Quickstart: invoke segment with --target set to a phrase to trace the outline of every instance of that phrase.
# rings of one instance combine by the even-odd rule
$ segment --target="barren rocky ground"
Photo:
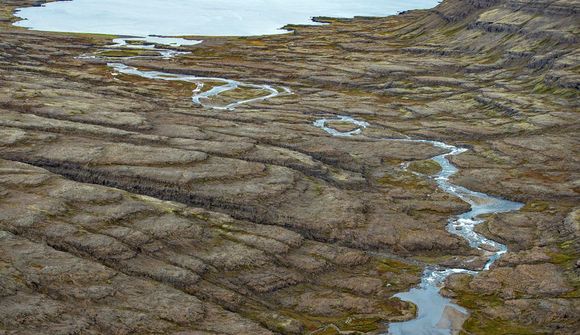
[[[181,49],[192,53],[172,59],[128,59],[123,62],[141,69],[230,78],[246,82],[291,87],[293,94],[239,106],[232,112],[191,105],[192,84],[149,80],[127,75],[113,75],[103,60],[76,59],[79,55],[97,52],[111,41],[111,36],[38,32],[12,27],[14,8],[39,2],[6,0],[0,4],[0,334],[323,334],[378,333],[390,322],[414,318],[415,306],[391,297],[416,285],[425,265],[481,266],[484,255],[444,228],[450,216],[466,211],[468,205],[437,188],[433,180],[400,168],[403,162],[428,175],[435,168],[425,160],[443,152],[428,144],[379,141],[381,137],[433,138],[472,149],[452,159],[461,170],[454,183],[526,204],[519,212],[491,215],[478,231],[509,246],[509,252],[483,274],[450,276],[443,291],[471,312],[461,331],[465,334],[576,334],[580,328],[579,255],[580,214],[579,95],[580,85],[579,0],[447,0],[432,10],[412,11],[388,18],[322,19],[326,26],[293,26],[291,34],[241,38],[191,37],[205,42]],[[347,114],[372,123],[362,139],[332,137],[312,125],[316,118]],[[222,95],[216,103],[257,95],[248,89]]]

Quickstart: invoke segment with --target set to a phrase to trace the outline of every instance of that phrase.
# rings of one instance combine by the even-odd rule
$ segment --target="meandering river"
[[[401,141],[413,143],[428,143],[436,147],[444,149],[446,153],[430,158],[441,166],[441,171],[433,177],[439,188],[446,192],[455,196],[470,204],[471,208],[468,212],[449,218],[447,229],[450,233],[460,236],[466,239],[471,247],[481,250],[488,255],[488,259],[482,271],[487,270],[503,254],[507,252],[507,247],[501,243],[488,239],[475,231],[475,226],[483,222],[482,215],[515,211],[519,210],[523,204],[506,200],[470,190],[464,187],[451,183],[450,178],[459,171],[448,158],[460,154],[468,150],[441,142],[421,139],[405,138],[401,139],[389,138],[381,138],[385,141]],[[460,268],[449,268],[427,267],[424,271],[420,285],[407,292],[403,292],[396,295],[400,299],[414,303],[418,309],[417,317],[409,321],[389,324],[389,335],[449,335],[457,333],[461,328],[463,318],[459,317],[459,323],[457,316],[462,314],[466,316],[468,311],[454,303],[449,299],[440,295],[439,291],[445,279],[449,276],[456,273],[467,273],[475,275],[479,272]],[[341,116],[333,118],[316,120],[313,125],[332,135],[344,137],[361,136],[368,123],[348,116]],[[345,122],[353,124],[354,129],[347,132],[338,131],[328,124],[332,121],[337,122]]]
[[[72,0],[74,1],[54,2],[41,7],[22,8],[16,15],[25,19],[15,25],[46,31],[81,32],[121,35],[144,36],[153,35],[176,36],[192,35],[203,36],[244,36],[286,33],[281,28],[287,24],[315,24],[310,19],[315,16],[345,17],[362,16],[388,16],[404,10],[432,8],[437,4],[438,0],[256,0],[87,0]]]
[[[392,9],[382,6],[383,2],[375,0],[361,1],[295,1],[290,7],[286,2],[253,0],[239,1],[214,0],[210,1],[170,1],[151,0],[143,1],[129,0],[121,2],[110,0],[77,0],[70,2],[53,3],[41,8],[29,8],[21,10],[20,15],[29,19],[17,24],[43,30],[122,34],[135,35],[140,37],[118,38],[103,51],[132,49],[145,50],[151,53],[127,57],[111,57],[98,53],[80,56],[81,59],[105,61],[115,74],[131,75],[154,80],[189,82],[195,85],[191,98],[193,103],[209,108],[224,110],[233,110],[241,105],[275,98],[279,96],[292,93],[289,88],[263,84],[247,83],[225,78],[206,77],[144,70],[127,65],[124,61],[136,58],[156,58],[169,59],[188,52],[156,47],[156,45],[176,46],[200,44],[199,40],[158,37],[151,34],[176,35],[194,34],[201,35],[248,35],[280,32],[278,28],[285,22],[308,23],[311,15],[320,14],[338,16],[393,14]],[[448,159],[468,150],[438,141],[407,138],[381,138],[385,141],[402,141],[412,143],[428,143],[446,152],[431,159],[442,167],[440,172],[432,177],[440,189],[470,204],[471,208],[468,212],[449,218],[447,230],[451,233],[465,238],[471,247],[482,250],[489,258],[481,271],[487,270],[508,249],[505,245],[486,238],[475,231],[475,226],[483,222],[482,215],[520,210],[522,204],[476,192],[452,183],[449,179],[459,171]],[[440,295],[439,291],[445,279],[453,273],[467,273],[475,275],[479,272],[460,268],[443,268],[432,266],[425,268],[419,287],[397,294],[400,299],[414,303],[418,308],[417,318],[409,321],[389,324],[389,335],[449,335],[457,333],[463,321],[457,322],[457,314],[467,316],[468,311]],[[364,136],[364,130],[371,125],[365,121],[346,116],[315,120],[314,125],[333,136],[342,137]],[[150,11],[160,9],[173,21],[169,24],[154,20],[144,25],[139,21],[132,29],[127,21],[126,11],[135,11],[144,18],[154,15]],[[229,102],[217,104],[211,100],[238,89],[248,89],[263,93],[249,98],[229,98]],[[191,26],[184,22],[196,22],[194,18],[184,15],[193,4],[198,11],[194,16],[206,15],[215,22],[200,21]],[[354,125],[354,130],[343,132],[332,127],[331,122],[345,122]],[[404,9],[434,5],[434,1],[406,2]],[[263,13],[272,10],[270,6],[277,6],[271,20],[264,20]],[[280,8],[295,8],[285,15],[280,15]],[[220,19],[227,23],[220,28],[216,28]],[[220,10],[227,14],[216,19]],[[236,19],[231,22],[229,15],[235,15]]]

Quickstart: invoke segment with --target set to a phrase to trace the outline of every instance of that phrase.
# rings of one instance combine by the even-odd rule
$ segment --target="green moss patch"
[[[549,333],[541,333],[534,329],[525,326],[517,325],[505,320],[496,320],[488,318],[482,318],[480,314],[477,313],[471,317],[464,323],[461,335],[472,335],[476,334],[487,335],[501,335],[499,334],[512,335],[547,334]]]
[[[486,335],[498,335],[503,334],[507,335],[542,334],[536,330],[524,325],[519,324],[510,320],[494,319],[482,312],[485,308],[502,306],[504,302],[499,296],[494,294],[490,295],[484,295],[478,294],[467,289],[472,278],[468,275],[459,279],[460,284],[456,286],[466,289],[455,289],[454,292],[459,305],[467,308],[471,313],[469,317],[463,325],[463,329],[460,334],[463,335],[473,335],[477,334]]]
[[[395,273],[399,274],[403,272],[407,272],[415,274],[420,274],[422,270],[419,266],[414,265],[401,262],[396,260],[390,259],[382,259],[377,266],[377,270],[381,273],[388,272]]]
[[[392,298],[384,301],[380,306],[381,310],[387,315],[391,316],[400,317],[407,315],[413,315],[415,318],[417,314],[417,306],[410,302],[403,301],[398,298]]]
[[[548,202],[544,201],[531,201],[527,203],[526,203],[524,207],[522,207],[521,211],[532,212],[542,212],[546,211],[550,207]]]
[[[343,331],[356,331],[365,333],[378,330],[380,328],[380,324],[384,321],[377,317],[366,318],[348,318],[338,324],[339,329]]]
[[[441,166],[437,163],[431,160],[423,160],[419,161],[414,161],[409,164],[409,169],[412,171],[426,175],[434,175],[440,172],[441,170]]]
[[[573,240],[569,240],[561,243],[554,249],[555,251],[546,253],[551,257],[551,263],[555,264],[563,268],[569,283],[575,289],[563,295],[566,298],[580,298],[580,277],[578,277],[576,269],[576,263],[579,257],[579,254],[577,248],[577,241]]]
[[[337,335],[341,333],[335,328],[331,326],[329,326],[322,329],[315,331],[310,334],[315,335]]]
[[[386,174],[382,177],[377,180],[379,184],[386,185],[390,185],[399,187],[407,189],[423,189],[431,187],[428,181],[424,180],[410,172],[406,171],[407,172],[395,173],[390,173]]]

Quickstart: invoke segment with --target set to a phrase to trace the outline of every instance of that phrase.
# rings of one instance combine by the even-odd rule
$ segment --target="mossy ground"
[[[550,206],[549,202],[538,200],[534,200],[536,201],[530,201],[523,206],[525,207],[522,207],[521,211],[530,212],[543,212],[549,209],[551,207]]]
[[[378,330],[382,321],[380,318],[374,317],[369,318],[348,318],[344,320],[338,324],[339,329],[346,331],[356,331],[365,333]]]
[[[551,259],[551,262],[563,268],[569,283],[573,287],[573,291],[569,292],[564,295],[565,298],[580,298],[580,276],[578,275],[577,264],[579,259],[580,251],[578,250],[579,244],[577,240],[570,240],[568,241],[562,242],[557,245],[553,252],[548,253]]]
[[[406,171],[387,173],[376,181],[381,185],[389,185],[409,189],[415,190],[420,189],[429,189],[433,188],[431,184],[425,179],[415,175],[412,172]]]
[[[518,335],[541,334],[550,334],[547,332],[539,332],[532,328],[526,326],[514,324],[506,320],[496,320],[484,317],[480,314],[476,312],[464,323],[463,328],[460,334],[463,335],[473,335],[477,334],[486,335]]]
[[[410,163],[408,168],[412,171],[426,175],[434,175],[440,172],[441,170],[441,166],[437,163],[431,160],[424,160],[420,161],[415,161]]]
[[[354,332],[351,334],[358,334],[375,333],[384,331],[386,326],[387,322],[395,320],[405,320],[410,318],[416,314],[416,306],[410,303],[402,301],[397,298],[389,298],[388,295],[376,305],[376,314],[362,315],[349,313],[333,316],[312,315],[312,314],[289,309],[282,310],[281,313],[285,316],[299,321],[304,327],[305,333],[318,335],[323,334],[339,334],[339,332]],[[419,281],[422,270],[420,266],[388,258],[384,258],[376,262],[370,264],[379,274],[382,278],[391,277],[388,275],[400,275],[415,276]],[[387,281],[383,284],[388,285],[396,292],[409,289],[409,282],[393,285]],[[298,285],[286,294],[295,295],[308,290],[307,286]],[[417,283],[411,283],[412,286]]]
[[[381,273],[387,272],[396,273],[401,273],[406,272],[419,275],[422,270],[419,266],[407,263],[402,262],[397,260],[385,258],[379,261],[377,265],[377,270]]]
[[[506,335],[511,334],[515,335],[532,334],[538,334],[534,330],[524,325],[520,325],[509,320],[495,320],[481,311],[487,307],[495,307],[503,305],[503,300],[497,295],[486,295],[476,294],[466,290],[455,290],[457,300],[459,305],[468,308],[471,312],[470,316],[464,324],[460,335],[472,335],[476,334],[487,335],[498,335],[502,334]],[[462,283],[461,287],[466,287],[472,278],[467,276],[460,279]]]

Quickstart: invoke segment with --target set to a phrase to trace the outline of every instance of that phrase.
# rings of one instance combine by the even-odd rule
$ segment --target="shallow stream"
[[[446,153],[430,158],[441,166],[441,171],[432,177],[440,189],[463,200],[471,205],[471,210],[462,214],[450,218],[447,225],[447,230],[451,233],[465,238],[471,247],[481,250],[487,254],[488,259],[481,271],[488,270],[493,263],[503,254],[507,252],[507,247],[501,243],[488,239],[475,231],[475,226],[484,222],[482,215],[515,211],[519,210],[523,204],[506,200],[470,190],[461,186],[451,183],[450,178],[459,171],[451,162],[449,158],[468,150],[437,141],[404,138],[400,139],[383,138],[384,141],[399,141],[415,143],[428,143],[436,147],[446,150]],[[427,267],[424,272],[419,286],[410,290],[396,295],[399,299],[413,303],[418,307],[417,318],[408,321],[389,324],[389,335],[450,335],[458,333],[468,313],[464,308],[455,304],[448,298],[442,296],[439,292],[444,281],[448,276],[458,273],[467,273],[475,275],[478,271],[459,268],[449,268]],[[315,126],[320,128],[333,136],[347,137],[361,135],[363,131],[370,124],[347,116],[339,116],[331,119],[321,119],[314,122]],[[331,127],[328,122],[350,123],[356,128],[347,132],[341,132]]]

